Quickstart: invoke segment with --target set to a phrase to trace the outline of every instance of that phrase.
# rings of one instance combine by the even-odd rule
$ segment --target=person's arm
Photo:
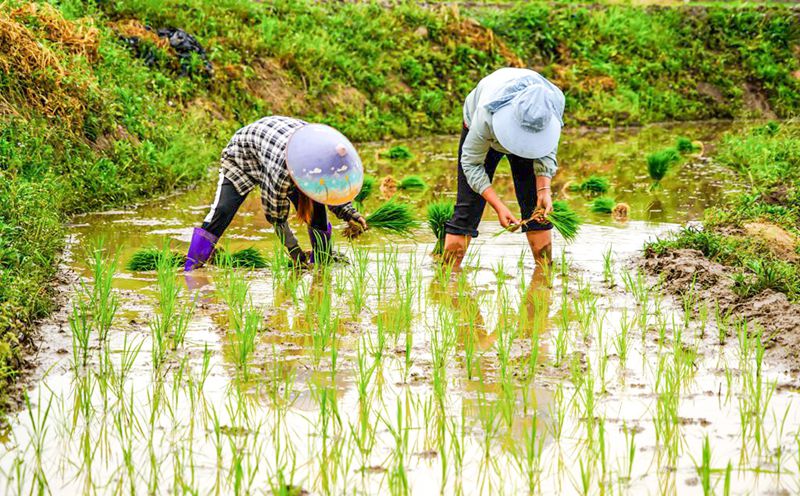
[[[365,229],[367,225],[364,216],[354,208],[351,202],[345,203],[347,204],[332,206],[328,206],[328,209],[338,218],[346,222],[354,221],[361,225]]]
[[[479,117],[477,115],[472,121],[473,126],[469,131],[462,146],[461,165],[469,185],[475,192],[479,194],[490,204],[497,214],[500,224],[505,227],[519,222],[495,192],[492,186],[484,165],[485,158],[490,148],[489,141],[483,129],[486,125],[479,121]]]
[[[537,198],[537,207],[544,209],[545,214],[551,213],[552,209],[551,181],[558,168],[556,156],[556,150],[544,157],[534,160],[534,169],[536,176]]]
[[[292,259],[296,262],[305,262],[305,255],[288,223],[290,208],[289,191],[293,182],[287,170],[273,170],[271,174],[265,175],[265,181],[261,184],[262,194],[262,203],[267,221],[274,226],[276,235],[287,250]]]

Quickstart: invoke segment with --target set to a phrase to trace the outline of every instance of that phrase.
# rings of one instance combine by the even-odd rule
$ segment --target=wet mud
[[[751,296],[740,296],[734,289],[734,269],[708,259],[700,251],[691,249],[671,249],[662,254],[648,253],[638,264],[649,274],[659,279],[663,289],[674,295],[683,296],[692,293],[697,301],[714,308],[718,306],[721,311],[735,319],[744,319],[759,326],[765,339],[770,360],[792,374],[800,373],[800,305],[790,302],[785,294],[769,289]],[[694,310],[699,310],[700,303],[696,303]]]

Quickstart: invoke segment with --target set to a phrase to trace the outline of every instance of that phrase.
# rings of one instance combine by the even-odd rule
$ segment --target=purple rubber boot
[[[190,271],[204,264],[210,258],[213,253],[215,245],[218,240],[218,237],[201,228],[194,228],[193,235],[188,252],[184,270]]]
[[[329,222],[325,231],[321,231],[308,226],[308,233],[311,243],[312,248],[309,261],[313,264],[316,262],[317,254],[319,254],[320,262],[326,262],[331,253],[331,246],[332,226]]]

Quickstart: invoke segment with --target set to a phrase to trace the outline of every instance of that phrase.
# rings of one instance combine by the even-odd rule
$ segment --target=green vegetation
[[[403,178],[398,185],[398,189],[406,191],[415,192],[419,192],[423,191],[427,188],[427,184],[421,176],[416,175],[412,175]]]
[[[603,213],[610,214],[614,208],[616,204],[615,199],[608,197],[598,197],[591,202],[590,207],[591,211],[595,213]]]
[[[681,136],[676,139],[676,143],[675,147],[681,154],[694,152],[698,150],[698,146],[693,142],[689,138]]]
[[[407,146],[403,145],[397,145],[392,147],[386,151],[381,153],[381,157],[388,158],[394,160],[407,160],[413,158],[413,154]]]
[[[650,154],[647,158],[648,173],[653,181],[653,188],[657,187],[662,179],[664,178],[671,167],[680,160],[680,153],[674,148],[666,148],[666,149]]]
[[[380,206],[366,217],[367,223],[370,228],[404,234],[409,232],[416,224],[414,217],[414,210],[410,205],[394,200],[389,200]]]
[[[772,123],[726,134],[717,146],[714,160],[742,174],[749,181],[749,190],[733,200],[731,204],[707,210],[704,229],[684,229],[674,237],[651,244],[649,248],[657,253],[676,248],[691,248],[699,250],[707,257],[723,264],[739,268],[740,272],[735,279],[737,290],[744,296],[754,294],[768,288],[786,293],[793,300],[800,301],[800,245],[797,240],[800,233],[800,167],[800,126],[792,121],[780,125]]]
[[[453,217],[455,205],[453,201],[449,200],[439,200],[428,205],[427,210],[427,223],[437,240],[433,252],[434,256],[442,254],[444,248],[445,232],[445,224]]]
[[[575,211],[571,209],[565,201],[558,200],[553,202],[553,210],[548,214],[546,218],[561,235],[567,243],[574,241],[576,237],[582,221]]]
[[[458,131],[462,100],[480,78],[501,66],[535,66],[566,91],[568,106],[565,115],[568,124],[632,124],[674,119],[742,117],[757,113],[749,102],[762,102],[780,117],[794,115],[800,107],[800,83],[791,75],[800,68],[792,50],[798,41],[791,11],[785,6],[641,8],[624,4],[591,8],[578,4],[525,3],[510,9],[481,8],[463,12],[404,4],[389,9],[373,3],[259,2],[232,0],[224,2],[135,0],[38,3],[9,0],[0,12],[0,321],[0,376],[12,375],[19,365],[18,349],[33,321],[50,311],[53,279],[63,241],[62,223],[72,214],[126,204],[199,181],[218,159],[221,147],[237,127],[270,113],[294,115],[335,126],[355,141]],[[208,74],[197,56],[180,63],[171,47],[144,26],[185,28],[205,47],[215,71]],[[120,37],[139,37],[139,47],[133,50]]]
[[[578,184],[570,185],[570,191],[577,191],[592,194],[599,194],[606,193],[610,187],[610,183],[608,179],[602,176],[593,175]]]
[[[166,266],[181,267],[187,262],[185,254],[175,251],[160,249],[153,247],[137,250],[125,266],[128,271],[153,271],[159,268],[162,258],[167,257]],[[268,261],[255,247],[249,247],[230,253],[222,249],[216,249],[209,263],[228,267],[266,269],[269,265]]]
[[[364,177],[361,189],[352,202],[360,209],[363,205],[366,200],[371,194],[375,188],[377,181],[375,177],[367,174]]]

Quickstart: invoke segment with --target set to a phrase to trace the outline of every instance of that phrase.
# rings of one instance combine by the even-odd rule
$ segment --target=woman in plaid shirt
[[[364,217],[352,207],[351,201],[360,190],[363,180],[363,167],[355,148],[345,136],[330,127],[281,116],[269,116],[261,119],[238,130],[222,152],[218,186],[214,202],[200,229],[195,227],[184,270],[189,271],[203,264],[212,254],[215,244],[228,226],[249,192],[259,185],[264,213],[294,261],[300,263],[313,262],[313,254],[330,253],[331,226],[327,218],[326,206],[338,218],[363,229],[367,227]],[[288,223],[290,205],[294,206],[298,217],[307,224],[312,246],[312,259],[307,259]]]

